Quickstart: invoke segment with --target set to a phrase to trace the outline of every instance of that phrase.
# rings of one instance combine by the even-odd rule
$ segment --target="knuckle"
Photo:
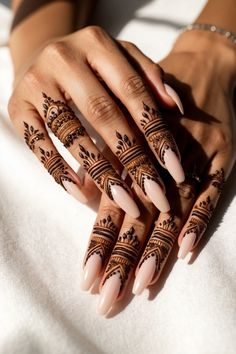
[[[92,119],[95,124],[103,124],[104,126],[104,123],[108,124],[109,122],[113,120],[114,116],[117,115],[117,109],[114,103],[108,98],[104,96],[99,96],[101,97],[91,97],[88,99],[87,106],[87,110],[88,114]]]
[[[84,29],[83,31],[86,35],[94,40],[98,40],[100,41],[104,39],[107,35],[104,29],[99,26],[93,25],[94,26],[89,26]]]
[[[233,147],[233,136],[231,132],[229,131],[224,131],[220,129],[216,129],[214,132],[214,140],[217,148],[219,152],[223,152],[229,150]]]
[[[140,96],[144,94],[147,90],[147,87],[143,79],[138,75],[134,75],[125,80],[122,85],[123,87],[124,92],[126,96]]]
[[[57,63],[59,61],[67,62],[71,56],[71,52],[68,45],[65,41],[60,40],[60,41],[50,43],[43,49],[41,54],[44,59],[46,58],[47,61],[53,61],[53,63]]]

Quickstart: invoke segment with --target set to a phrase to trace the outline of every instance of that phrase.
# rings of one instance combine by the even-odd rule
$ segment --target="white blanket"
[[[12,127],[7,114],[7,102],[11,91],[12,71],[10,58],[6,43],[11,13],[0,4],[0,79],[0,282],[0,354],[186,354],[234,354],[236,350],[236,234],[235,214],[236,210],[235,186],[236,169],[232,174],[219,207],[198,256],[193,264],[189,265],[182,261],[176,261],[176,250],[158,285],[146,290],[142,296],[136,297],[128,294],[125,300],[119,304],[108,318],[98,316],[96,312],[98,293],[92,294],[82,292],[79,287],[82,260],[96,213],[85,206],[81,205],[62,190],[45,171],[22,141],[17,137]],[[177,34],[177,28],[192,21],[204,5],[205,0],[158,0],[154,1],[142,0],[103,0],[97,15],[97,22],[104,25],[111,33],[127,40],[133,41],[148,55],[156,60],[162,58],[169,50]]]

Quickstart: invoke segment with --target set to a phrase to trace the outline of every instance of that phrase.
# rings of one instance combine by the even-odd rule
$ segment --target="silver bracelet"
[[[194,24],[190,24],[183,28],[182,32],[194,30],[203,30],[208,31],[222,35],[228,39],[234,44],[236,45],[236,36],[233,32],[220,28],[216,27],[216,26],[211,24],[193,23]]]

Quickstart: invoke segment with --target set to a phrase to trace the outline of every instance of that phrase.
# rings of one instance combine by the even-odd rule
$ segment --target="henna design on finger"
[[[139,264],[139,269],[143,263],[151,257],[155,257],[156,270],[155,271],[156,276],[161,272],[162,268],[168,257],[176,239],[178,235],[178,228],[175,222],[174,216],[170,216],[170,217],[166,219],[161,222],[157,223],[148,242]]]
[[[141,125],[144,131],[144,134],[148,141],[152,144],[155,151],[163,167],[165,167],[165,155],[166,151],[170,149],[172,151],[179,157],[179,152],[176,144],[171,133],[169,131],[167,124],[164,120],[162,115],[159,109],[155,109],[150,107],[143,102],[143,110],[142,114]]]
[[[66,190],[66,189],[63,184],[63,181],[68,181],[75,184],[75,183],[71,178],[68,172],[68,168],[64,163],[60,155],[59,154],[52,151],[45,151],[44,149],[40,148],[39,149],[41,153],[41,161],[44,165],[45,167],[48,171],[50,175],[52,175],[56,182],[59,184]]]
[[[224,169],[222,168],[219,170],[215,170],[217,171],[209,176],[211,181],[212,187],[213,185],[216,189],[217,188],[218,193],[221,194],[224,187],[226,181],[225,180],[225,176]]]
[[[145,181],[146,179],[154,181],[160,185],[162,189],[163,187],[162,182],[150,159],[149,159],[142,146],[137,144],[135,139],[131,140],[128,136],[124,134],[123,136],[116,130],[116,135],[118,139],[116,155],[118,156],[121,162],[137,183],[142,190],[144,191],[145,195],[147,194],[145,188]]]
[[[120,278],[121,285],[120,292],[124,286],[124,285],[128,278],[129,274],[134,267],[138,257],[139,252],[141,248],[141,243],[136,235],[134,227],[132,227],[127,231],[123,235],[119,236],[116,244],[114,248],[109,262],[105,271],[105,276],[103,280],[102,285],[113,275],[118,273]]]
[[[50,97],[49,97],[44,93],[42,93],[44,100],[43,106],[44,110],[44,115],[46,122],[48,126],[55,135],[64,145],[67,148],[73,145],[74,141],[80,137],[85,135],[85,128],[81,124],[78,118],[70,107],[64,102],[59,100],[55,101]]]
[[[87,255],[85,261],[85,265],[90,257],[94,254],[98,254],[101,258],[102,262],[102,267],[106,263],[114,245],[116,238],[118,230],[118,229],[112,220],[111,216],[109,214],[107,217],[102,219],[94,225],[92,233],[92,237],[88,248]]]
[[[24,139],[29,148],[34,152],[35,146],[36,141],[42,140],[46,140],[45,139],[44,133],[39,131],[39,130],[34,128],[33,126],[28,124],[29,123],[23,122],[25,128],[24,133]]]
[[[111,200],[115,200],[112,193],[112,186],[116,185],[120,186],[124,189],[129,193],[130,192],[128,188],[121,180],[119,176],[115,171],[109,162],[99,153],[95,154],[86,150],[80,143],[79,145],[80,150],[79,155],[83,160],[83,166],[84,168],[98,185],[108,195]]]

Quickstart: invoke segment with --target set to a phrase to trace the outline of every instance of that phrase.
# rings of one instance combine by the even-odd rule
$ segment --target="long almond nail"
[[[179,110],[183,116],[184,112],[183,105],[178,94],[177,93],[172,87],[165,83],[164,84],[165,88],[167,93],[173,100],[176,104],[179,109]]]
[[[91,255],[86,264],[84,268],[83,275],[80,285],[81,289],[86,291],[89,290],[97,278],[100,273],[102,266],[102,261],[100,255],[96,254],[92,254],[94,255]]]
[[[64,180],[62,182],[67,192],[80,202],[84,204],[86,204],[88,201],[86,197],[83,194],[77,185],[73,182]]]
[[[147,195],[157,208],[162,212],[166,212],[170,210],[170,206],[168,201],[163,190],[159,184],[152,180],[146,178],[144,182],[144,188]]]
[[[175,152],[172,149],[168,148],[170,149],[166,149],[164,155],[165,166],[166,168],[177,183],[181,183],[185,180],[185,176],[183,168],[180,162],[178,157]]]
[[[140,216],[140,212],[136,204],[132,198],[126,190],[120,186],[116,185],[111,185],[111,192],[114,200],[118,205],[122,209],[133,218],[137,218]]]
[[[116,300],[119,294],[121,285],[120,276],[118,273],[113,275],[108,279],[107,279],[103,287],[102,287],[98,308],[98,313],[101,315],[105,315],[110,309],[113,304]]]
[[[178,258],[184,259],[186,256],[191,250],[193,246],[197,236],[195,232],[190,232],[192,233],[185,234],[185,235],[182,240],[178,254]]]
[[[152,279],[156,269],[156,260],[155,256],[152,256],[145,261],[140,268],[136,276],[132,292],[136,295],[140,295],[147,286],[148,286]]]

